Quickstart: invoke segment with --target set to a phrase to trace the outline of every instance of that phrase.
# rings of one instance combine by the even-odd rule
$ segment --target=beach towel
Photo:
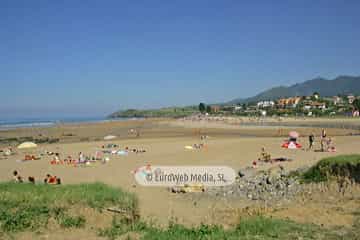
[[[123,150],[119,150],[117,153],[117,155],[121,155],[124,156],[128,155],[128,152]]]

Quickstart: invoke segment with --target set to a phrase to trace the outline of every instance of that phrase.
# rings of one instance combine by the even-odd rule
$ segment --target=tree
[[[204,103],[200,103],[199,106],[199,111],[202,113],[204,113],[206,109],[206,105]]]
[[[210,114],[212,111],[211,106],[209,105],[207,106],[206,107],[206,112]]]
[[[320,96],[321,95],[317,92],[314,92],[311,97],[311,100],[314,101],[318,100]]]
[[[355,99],[352,104],[353,105],[355,109],[360,111],[360,99]]]

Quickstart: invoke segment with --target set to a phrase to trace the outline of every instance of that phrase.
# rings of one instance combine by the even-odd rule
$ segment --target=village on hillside
[[[360,105],[360,97],[352,94],[327,97],[323,97],[318,93],[316,92],[309,96],[299,96],[284,98],[280,98],[276,100],[265,100],[257,102],[247,103],[240,103],[232,105],[211,105],[205,106],[205,103],[200,103],[199,108],[200,112],[207,114],[222,114],[229,115],[252,116],[311,116],[315,117],[328,116],[336,116],[359,117]]]

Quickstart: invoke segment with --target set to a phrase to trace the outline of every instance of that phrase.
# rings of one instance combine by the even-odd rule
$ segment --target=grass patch
[[[242,239],[247,240],[270,239],[358,239],[360,235],[357,230],[360,226],[359,220],[354,225],[354,230],[337,232],[314,225],[296,223],[291,221],[257,216],[241,219],[237,225],[230,229],[225,229],[221,226],[211,225],[202,225],[190,228],[172,222],[167,228],[160,228],[142,221],[135,217],[137,210],[137,201],[134,195],[124,192],[120,189],[110,187],[100,183],[90,184],[68,185],[53,186],[9,183],[0,183],[0,238],[5,235],[23,231],[30,231],[37,232],[47,228],[50,218],[62,228],[82,228],[88,225],[84,216],[74,214],[70,207],[90,207],[99,211],[107,207],[116,207],[129,210],[129,215],[115,214],[110,226],[98,230],[98,235],[110,239],[116,239],[127,234],[134,233],[142,239],[152,240],[184,239],[188,240],[209,239]],[[97,226],[87,226],[96,229]]]
[[[186,228],[180,225],[172,225],[166,230],[153,229],[144,235],[143,239],[186,239],[235,239],[242,239],[246,240],[259,239],[315,239],[315,236],[326,234],[321,229],[313,225],[304,225],[285,220],[273,219],[261,216],[257,216],[245,219],[242,219],[238,225],[234,228],[229,230],[226,230],[219,226],[202,225],[196,228]]]
[[[159,228],[145,224],[140,222],[129,224],[121,220],[114,220],[112,226],[99,232],[100,236],[106,237],[110,239],[115,239],[120,236],[132,232],[140,233],[141,239],[152,240],[165,240],[178,239],[182,240],[221,239],[233,240],[238,239],[250,240],[267,239],[327,239],[324,237],[333,237],[334,235],[326,230],[314,225],[299,224],[291,221],[286,220],[274,219],[261,216],[255,216],[250,218],[242,219],[237,226],[231,229],[227,230],[220,226],[212,225],[201,225],[197,227],[189,228],[179,224],[172,224],[166,229]]]
[[[360,183],[360,155],[356,154],[352,155],[342,155],[326,158],[321,160],[314,166],[304,173],[302,177],[303,181],[307,183],[312,182],[320,182],[329,180],[333,177],[344,177],[352,179],[356,182]]]
[[[84,227],[86,221],[84,217],[82,216],[74,216],[76,217],[69,216],[65,216],[67,215],[63,216],[58,220],[58,222],[62,228],[80,228]]]
[[[119,236],[123,235],[130,232],[138,232],[143,233],[148,231],[148,230],[152,228],[147,224],[143,222],[138,220],[134,221],[132,221],[127,218],[122,217],[118,216],[114,216],[110,227],[102,229],[99,229],[98,234],[98,235],[102,237],[106,237],[111,240],[115,239]]]
[[[0,183],[0,229],[4,232],[16,232],[28,230],[32,231],[46,227],[50,218],[54,218],[61,227],[66,228],[79,228],[84,226],[87,220],[82,216],[73,216],[68,214],[68,210],[73,206],[80,207],[90,207],[100,211],[104,208],[112,206],[128,210],[130,214],[137,212],[137,201],[134,195],[124,192],[120,189],[110,187],[104,184],[98,183],[91,184],[63,185],[58,186],[6,183]]]

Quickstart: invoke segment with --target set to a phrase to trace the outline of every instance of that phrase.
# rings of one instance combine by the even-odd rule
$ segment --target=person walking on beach
[[[309,146],[308,150],[311,150],[313,147],[315,139],[315,137],[313,133],[312,132],[309,136]]]

